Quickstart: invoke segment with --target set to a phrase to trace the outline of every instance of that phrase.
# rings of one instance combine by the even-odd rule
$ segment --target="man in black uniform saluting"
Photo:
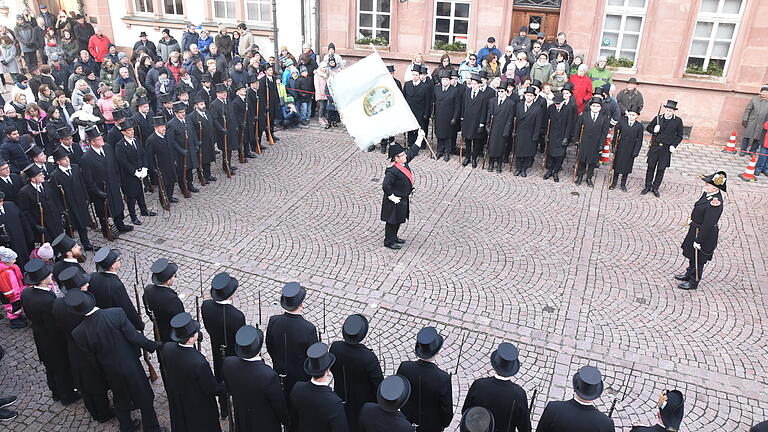
[[[235,336],[235,351],[237,356],[226,357],[222,365],[222,376],[226,386],[226,390],[231,394],[234,408],[234,418],[236,429],[242,431],[248,431],[257,430],[265,432],[281,432],[281,424],[288,425],[288,412],[284,396],[277,373],[265,363],[261,356],[261,351],[264,338],[263,332],[257,328],[246,324],[238,330]]]
[[[573,376],[574,397],[567,401],[552,401],[548,403],[542,415],[536,430],[538,432],[614,432],[614,421],[594,407],[594,401],[601,396],[604,386],[601,374],[598,369],[592,366],[584,366]]]
[[[632,428],[630,432],[678,432],[684,415],[684,398],[682,393],[678,390],[664,390],[661,395],[657,407],[658,411],[656,413],[658,421],[656,425],[647,427],[641,426],[636,426]]]
[[[664,111],[663,115],[658,115],[647,125],[646,129],[652,136],[648,152],[647,159],[648,167],[646,172],[645,187],[640,193],[644,195],[651,191],[657,199],[660,195],[658,188],[662,182],[665,170],[669,167],[672,155],[682,140],[683,136],[683,124],[681,119],[674,114],[677,109],[677,102],[669,99],[663,107]]]
[[[723,170],[701,178],[705,183],[703,193],[694,205],[688,224],[688,232],[681,246],[684,257],[688,259],[688,266],[684,274],[675,276],[675,279],[682,281],[677,287],[688,291],[697,288],[703,272],[704,265],[712,259],[718,240],[719,230],[718,223],[723,211],[723,197],[721,192],[727,192],[727,175]]]
[[[388,377],[382,381],[377,390],[377,398],[378,404],[374,403],[367,403],[362,406],[360,413],[360,432],[412,432],[416,429],[400,411],[400,410],[410,397],[411,391],[411,387],[409,381],[405,377],[398,375],[394,375]]]
[[[384,194],[382,201],[381,220],[385,222],[385,231],[384,246],[393,249],[400,249],[404,241],[398,237],[399,226],[409,218],[409,197],[413,190],[413,174],[408,164],[418,154],[424,138],[424,131],[421,129],[415,142],[407,151],[401,146],[395,143],[391,144],[388,150],[388,154],[393,164],[386,169],[382,187]]]
[[[335,356],[329,352],[326,344],[318,342],[310,346],[306,351],[307,358],[304,363],[303,369],[306,374],[312,377],[310,382],[301,382],[296,384],[291,392],[290,397],[292,417],[292,425],[291,430],[297,432],[349,432],[343,401],[333,391],[330,386],[331,380],[330,367],[335,363]]]

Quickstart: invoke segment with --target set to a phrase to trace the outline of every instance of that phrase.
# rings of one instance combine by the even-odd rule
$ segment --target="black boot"
[[[380,149],[380,153],[385,154],[387,153],[387,144],[381,144]]]
[[[472,168],[477,168],[478,164],[478,158],[477,156],[473,156],[472,159]]]
[[[688,268],[685,273],[676,275],[674,275],[674,279],[684,282],[690,280],[692,276],[691,274],[691,270],[692,269]]]
[[[660,196],[660,192],[659,192],[657,187],[654,187],[652,190],[653,195],[657,198],[661,197]]]
[[[626,181],[627,183],[627,176],[625,173],[622,177],[620,187],[623,192],[627,192]]]
[[[587,176],[586,183],[589,187],[593,187],[594,185],[593,181],[592,180],[592,175],[588,174]]]
[[[490,159],[487,170],[490,172],[492,172],[494,168],[494,161]]]
[[[575,185],[581,185],[583,177],[583,173],[582,175],[578,175],[575,182]]]
[[[450,160],[450,152],[447,152],[444,156],[444,161],[447,162]]]
[[[640,193],[641,195],[645,195],[653,189],[647,185]]]
[[[462,166],[467,166],[470,162],[470,157],[468,156],[466,157],[465,157],[462,163]]]
[[[527,177],[527,169],[523,169],[520,175],[522,177]]]
[[[497,162],[496,168],[496,172],[500,174],[502,171],[502,162]]]
[[[697,289],[699,282],[694,279],[690,279],[690,280],[680,283],[678,286],[679,289],[688,290],[693,290]]]
[[[618,174],[614,174],[612,181],[609,187],[609,190],[612,190],[616,188],[618,178]]]
[[[551,169],[547,171],[543,177],[544,180],[547,180],[553,176],[553,172]]]
[[[559,171],[554,171],[553,176],[555,182],[559,182],[560,181],[559,176]]]

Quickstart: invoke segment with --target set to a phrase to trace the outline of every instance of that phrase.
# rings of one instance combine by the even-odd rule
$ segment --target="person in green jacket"
[[[604,56],[599,56],[597,63],[593,68],[588,71],[587,75],[592,81],[593,86],[593,90],[606,84],[612,84],[612,73],[607,67],[607,58]]]

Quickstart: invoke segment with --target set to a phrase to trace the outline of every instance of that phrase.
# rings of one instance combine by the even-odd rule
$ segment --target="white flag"
[[[419,128],[419,124],[378,53],[375,52],[334,75],[329,81],[329,89],[341,118],[350,134],[356,141],[357,145],[362,151],[386,138]]]

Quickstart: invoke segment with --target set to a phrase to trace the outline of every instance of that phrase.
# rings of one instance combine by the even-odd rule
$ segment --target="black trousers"
[[[109,229],[108,226],[105,226],[104,201],[96,197],[93,202],[96,214],[103,231]],[[120,214],[109,214],[112,218],[115,225],[119,227],[124,225],[124,213],[121,212]]]
[[[689,264],[684,275],[688,278],[692,280],[696,278],[697,273],[696,272],[696,262],[695,258],[689,259]],[[698,280],[701,280],[705,264],[706,264],[699,254],[698,271]]]
[[[395,224],[385,223],[385,234],[384,245],[390,245],[394,244],[398,237],[398,232],[401,224]]]
[[[548,169],[554,172],[558,172],[562,171],[562,165],[564,161],[565,157],[566,156],[547,156],[547,159]]]
[[[142,213],[147,212],[147,208],[144,195],[141,193],[136,196],[130,196],[126,195],[126,198],[128,209],[129,214],[131,218],[136,218],[136,205],[137,203],[139,208]]]
[[[27,69],[32,70],[32,69],[37,67],[38,62],[37,51],[33,51],[29,52],[25,52],[24,51],[23,56]]]
[[[52,395],[55,400],[66,401],[71,401],[75,396],[74,385],[71,373],[69,367],[69,361],[64,355],[59,363],[51,365],[45,365],[46,378],[47,384],[52,393]]]
[[[622,186],[626,186],[627,176],[629,175],[625,174],[621,174],[621,184]],[[612,183],[616,183],[617,182],[620,175],[619,173],[614,172],[613,174]]]
[[[657,190],[661,184],[664,177],[664,174],[667,168],[663,162],[660,159],[657,152],[649,153],[647,162],[648,164],[645,180],[645,187],[651,189]]]
[[[179,186],[181,190],[184,190],[184,187],[193,187],[193,172],[192,168],[187,167],[185,172],[183,165],[181,166],[177,166],[177,177]]]
[[[84,228],[77,228],[77,231],[80,242],[83,246],[87,246],[91,244],[90,243],[87,231],[87,227],[82,227]]]
[[[519,170],[525,170],[529,169],[532,165],[534,160],[534,157],[518,157],[515,159],[516,163],[516,168]]]
[[[445,154],[450,154],[451,152],[451,138],[447,138],[443,139],[438,138],[437,141],[437,153],[440,154],[440,153]]]
[[[580,161],[578,161],[577,172],[577,176],[583,176],[585,172],[587,173],[587,177],[591,179],[593,176],[595,168],[596,170],[597,164],[595,163],[590,163],[586,164]]]
[[[129,395],[120,395],[113,393],[116,416],[119,422],[119,427],[121,432],[126,431],[132,431],[131,406],[131,401]],[[155,431],[160,431],[160,426],[153,405],[149,404],[148,406],[138,407],[141,411],[141,419],[142,429],[144,432]]]
[[[465,139],[465,147],[463,153],[465,157],[469,158],[470,156],[477,157],[481,156],[483,153],[483,146],[485,142],[485,137],[477,139]]]
[[[211,176],[211,163],[209,162],[202,164],[202,168],[204,176],[209,177],[207,176]]]
[[[96,393],[92,393],[86,392],[81,389],[82,397],[85,406],[88,411],[94,420],[100,421],[110,417],[111,413],[110,406],[110,402],[106,390]]]

